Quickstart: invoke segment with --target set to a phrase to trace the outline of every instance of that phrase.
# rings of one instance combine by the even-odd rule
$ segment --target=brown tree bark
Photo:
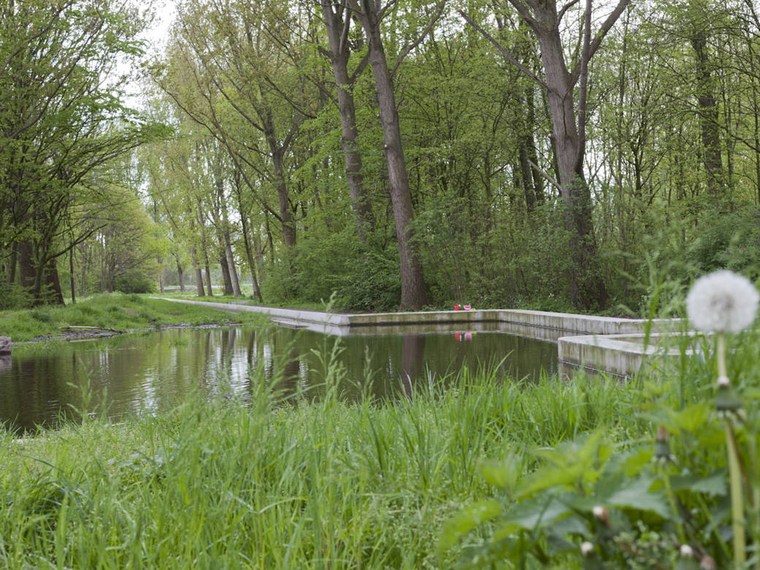
[[[204,287],[203,282],[203,273],[197,256],[195,247],[191,247],[190,250],[194,271],[195,280],[196,286],[196,293],[198,297],[204,297],[205,295]]]
[[[401,291],[400,308],[419,308],[425,305],[427,300],[422,266],[412,230],[413,212],[408,173],[404,156],[400,130],[399,117],[397,112],[392,78],[386,59],[380,27],[379,6],[372,0],[350,0],[352,7],[356,12],[364,30],[369,50],[369,61],[375,81],[380,113],[380,118],[383,134],[384,147],[400,261]]]
[[[374,230],[375,221],[369,196],[364,185],[362,170],[362,159],[358,147],[358,133],[354,98],[351,89],[356,79],[350,75],[348,67],[350,56],[348,37],[351,21],[346,0],[321,0],[330,49],[328,55],[332,65],[336,86],[341,123],[341,145],[344,157],[346,175],[356,226],[357,238],[363,243],[367,243],[367,235]]]
[[[707,37],[704,30],[698,30],[691,35],[690,40],[695,55],[697,96],[699,109],[699,118],[702,147],[702,159],[707,179],[707,186],[708,194],[714,203],[723,202],[726,197],[725,188],[725,179],[723,169],[721,151],[720,130],[717,104],[713,88],[707,44]]]
[[[558,7],[556,0],[508,0],[535,35],[540,45],[543,79],[529,69],[513,54],[499,44],[464,13],[460,13],[498,47],[507,60],[514,64],[524,73],[541,84],[545,91],[552,124],[552,141],[555,152],[557,176],[564,209],[564,224],[571,238],[572,260],[570,298],[574,306],[583,309],[598,309],[607,304],[607,290],[597,265],[597,249],[592,217],[593,207],[590,190],[584,176],[587,101],[589,62],[601,44],[602,40],[626,8],[629,0],[620,0],[592,37],[592,0],[586,0],[580,54],[570,70],[567,65],[560,32],[560,23],[566,11],[576,4],[578,0],[569,0],[564,6]],[[576,87],[578,93],[577,104],[575,97]]]

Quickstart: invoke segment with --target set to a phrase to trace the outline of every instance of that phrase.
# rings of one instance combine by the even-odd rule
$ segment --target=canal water
[[[350,334],[342,337],[280,327],[261,329],[237,327],[223,328],[168,329],[152,333],[132,334],[106,339],[47,345],[16,345],[12,357],[0,361],[0,422],[13,431],[24,432],[40,427],[53,427],[64,417],[76,417],[84,413],[103,411],[116,421],[137,414],[151,414],[174,407],[189,394],[199,391],[204,395],[233,394],[245,402],[259,382],[277,380],[283,391],[317,397],[324,388],[325,362],[333,360],[345,373],[340,392],[348,398],[359,398],[363,392],[378,398],[395,398],[410,394],[419,382],[448,382],[464,367],[474,371],[481,367],[496,369],[499,375],[512,378],[536,378],[544,371],[551,374],[557,369],[557,351],[555,342],[530,339],[494,330],[476,331],[409,328],[402,334],[376,334]]]

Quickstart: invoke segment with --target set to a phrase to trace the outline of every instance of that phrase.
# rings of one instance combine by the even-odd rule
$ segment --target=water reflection
[[[345,371],[348,380],[340,391],[349,398],[357,398],[363,391],[379,398],[411,395],[416,382],[433,378],[438,381],[465,366],[471,367],[503,360],[501,371],[514,377],[535,376],[542,370],[556,371],[556,344],[495,332],[450,331],[446,332],[348,336],[339,338],[311,332],[281,328],[265,329],[230,328],[226,329],[177,329],[87,342],[71,343],[49,349],[32,346],[17,347],[12,357],[0,361],[0,420],[14,430],[29,430],[37,426],[54,426],[60,418],[101,409],[116,420],[132,414],[154,413],[171,408],[195,390],[209,396],[232,393],[244,401],[249,401],[255,382],[279,380],[281,389],[288,393],[306,393],[316,398],[323,390],[327,363],[334,358]]]

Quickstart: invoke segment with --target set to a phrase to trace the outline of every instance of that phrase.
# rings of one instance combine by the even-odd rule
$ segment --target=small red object
[[[461,342],[461,333],[459,332],[455,332],[455,341],[457,342]]]
[[[461,310],[460,309],[460,305],[459,304],[455,304],[454,306],[454,310],[457,311]]]

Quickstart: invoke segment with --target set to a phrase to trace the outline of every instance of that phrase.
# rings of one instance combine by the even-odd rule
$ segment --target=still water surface
[[[407,334],[351,335],[339,338],[309,331],[284,328],[258,329],[238,327],[219,329],[173,329],[101,340],[52,345],[48,348],[33,345],[15,346],[12,358],[0,362],[0,421],[14,431],[27,431],[39,426],[52,427],[63,417],[105,408],[111,418],[118,420],[134,414],[153,413],[171,408],[195,390],[210,395],[233,392],[244,401],[248,399],[256,382],[278,378],[287,392],[307,391],[317,396],[324,379],[324,362],[337,342],[340,353],[337,358],[345,369],[348,382],[341,388],[348,398],[357,397],[364,391],[379,397],[397,397],[410,393],[415,382],[442,382],[464,367],[475,369],[481,365],[502,362],[499,373],[513,377],[536,377],[544,370],[552,374],[557,368],[556,343],[530,339],[495,331],[477,332],[458,331],[432,332],[410,328]]]

